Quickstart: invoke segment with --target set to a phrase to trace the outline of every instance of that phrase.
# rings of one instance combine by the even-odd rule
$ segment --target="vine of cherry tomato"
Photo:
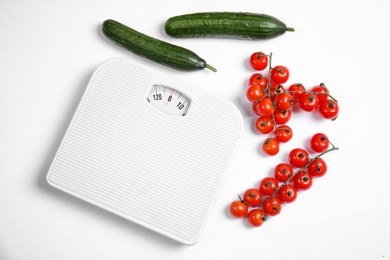
[[[251,75],[245,97],[252,103],[252,109],[257,118],[255,122],[255,127],[260,134],[271,134],[263,141],[262,148],[264,153],[273,156],[279,152],[281,143],[289,142],[293,136],[293,129],[287,125],[292,116],[293,106],[310,113],[316,111],[324,118],[334,120],[338,117],[339,107],[337,100],[331,95],[328,88],[322,83],[314,86],[309,90],[301,83],[295,83],[286,85],[290,77],[290,70],[285,65],[271,66],[272,54],[268,55],[262,52],[255,52],[250,57],[249,61],[250,65],[256,72]],[[315,133],[310,140],[310,151],[299,147],[292,149],[288,155],[288,162],[281,162],[274,167],[272,176],[265,177],[260,180],[258,187],[249,188],[240,196],[230,204],[230,214],[235,218],[243,218],[247,220],[248,224],[254,227],[259,227],[269,218],[280,214],[285,204],[293,203],[297,198],[299,193],[311,188],[316,178],[323,177],[327,173],[328,167],[322,156],[329,152],[338,150],[324,133]]]
[[[284,65],[271,66],[272,58],[272,52],[269,56],[263,52],[253,52],[249,60],[250,65],[256,72],[251,75],[249,79],[249,85],[246,92],[247,99],[252,103],[252,110],[259,117],[255,124],[257,131],[262,134],[271,134],[273,135],[263,141],[262,150],[265,154],[272,156],[277,154],[280,149],[279,144],[289,141],[293,136],[293,131],[287,124],[291,118],[293,105],[307,112],[311,112],[318,111],[323,118],[334,120],[338,117],[339,111],[339,105],[336,99],[330,95],[329,89],[322,83],[314,86],[309,90],[301,83],[286,84],[290,77],[290,70]]]
[[[280,214],[285,204],[289,204],[293,202],[297,199],[299,192],[306,191],[312,187],[315,179],[324,176],[327,172],[327,165],[325,161],[322,157],[327,153],[338,150],[329,140],[325,134],[321,133],[316,133],[311,138],[310,146],[313,153],[310,153],[302,148],[295,148],[290,151],[288,162],[282,162],[276,165],[273,172],[273,176],[264,177],[259,183],[258,187],[251,187],[244,192],[242,200],[239,194],[238,199],[231,202],[229,210],[231,215],[235,218],[243,218],[247,220],[248,224],[254,227],[260,227],[270,217],[276,216]]]

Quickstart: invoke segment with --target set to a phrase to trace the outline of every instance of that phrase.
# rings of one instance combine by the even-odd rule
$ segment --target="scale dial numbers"
[[[190,105],[191,101],[186,95],[179,91],[174,88],[162,85],[153,85],[146,99],[147,103],[159,110],[165,113],[176,116],[184,116],[187,112]]]

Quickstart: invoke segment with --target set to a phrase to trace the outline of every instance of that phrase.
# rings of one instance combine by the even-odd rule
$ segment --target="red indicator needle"
[[[166,104],[167,106],[172,99],[172,95],[174,91],[174,89],[172,89],[172,91],[170,95],[167,100],[167,104]]]

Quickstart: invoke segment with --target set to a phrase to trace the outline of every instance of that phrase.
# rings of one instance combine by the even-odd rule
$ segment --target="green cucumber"
[[[244,12],[203,12],[181,15],[172,17],[167,20],[164,26],[165,31],[169,36],[177,38],[199,38],[203,37],[216,38],[249,39],[253,40],[260,39],[267,39],[274,38],[283,34],[287,31],[294,31],[294,28],[288,27],[280,20],[270,15]]]
[[[183,71],[191,71],[200,70],[206,68],[216,72],[215,68],[206,63],[206,61],[193,52],[185,48],[162,41],[144,34],[114,20],[108,19],[103,22],[102,29],[104,35],[120,46],[137,55],[175,69]]]

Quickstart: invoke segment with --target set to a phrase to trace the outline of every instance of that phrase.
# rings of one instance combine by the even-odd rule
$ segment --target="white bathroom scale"
[[[102,208],[187,245],[191,245],[196,243],[210,213],[237,148],[243,127],[242,117],[235,105],[200,88],[167,75],[126,58],[115,58],[105,62],[99,66],[92,76],[47,174],[47,180],[53,186]]]

